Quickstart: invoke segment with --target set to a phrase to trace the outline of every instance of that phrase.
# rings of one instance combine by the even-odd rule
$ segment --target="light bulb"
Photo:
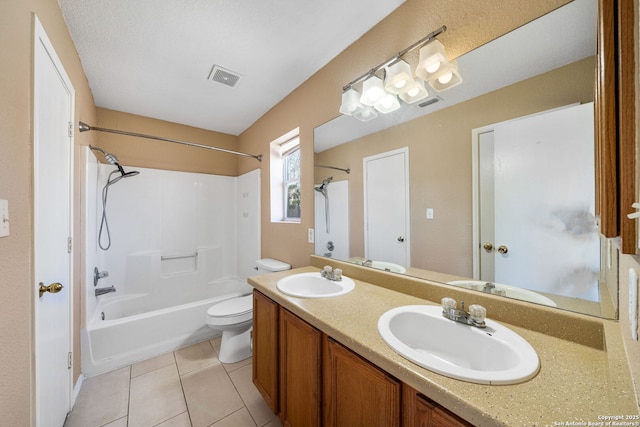
[[[435,73],[440,67],[441,63],[440,61],[437,61],[430,64],[429,64],[425,67],[428,73]]]
[[[402,79],[400,80],[399,80],[394,83],[394,87],[398,89],[400,89],[406,85],[407,81],[406,79]]]
[[[438,80],[441,84],[446,84],[450,82],[453,77],[453,73],[451,72],[449,72],[439,77]]]
[[[406,92],[409,97],[414,97],[420,92],[420,88],[419,87],[415,87]]]

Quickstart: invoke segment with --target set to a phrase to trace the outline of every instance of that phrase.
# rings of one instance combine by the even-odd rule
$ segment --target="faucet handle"
[[[478,323],[483,323],[486,317],[486,308],[480,305],[477,304],[473,304],[469,306],[469,312],[470,318],[474,321]]]
[[[327,265],[325,267],[324,265],[323,271],[326,273],[331,273],[333,270],[331,266]]]
[[[447,297],[445,297],[441,299],[441,303],[443,310],[443,311],[447,312],[452,309],[454,309],[457,307],[457,303],[455,299]]]

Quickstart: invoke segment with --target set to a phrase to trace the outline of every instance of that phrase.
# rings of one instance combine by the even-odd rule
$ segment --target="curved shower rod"
[[[103,128],[92,126],[89,125],[80,121],[79,124],[79,132],[93,131],[97,131],[129,136],[150,139],[174,143],[190,146],[207,149],[248,157],[252,157],[261,162],[262,160],[262,155],[255,155],[229,150],[211,146],[203,145],[195,143],[172,139],[149,135],[125,131]]]
[[[318,164],[314,164],[314,167],[332,169],[342,171],[348,173],[346,174],[350,174],[351,170],[350,168],[341,168],[333,166],[323,165]]]

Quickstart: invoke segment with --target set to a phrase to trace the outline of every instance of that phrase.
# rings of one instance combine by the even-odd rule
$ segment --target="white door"
[[[71,235],[71,200],[72,138],[68,129],[73,120],[74,92],[69,80],[39,21],[35,17],[34,48],[34,187],[35,281],[33,290],[35,302],[35,362],[36,426],[61,427],[71,406],[72,374],[69,361],[71,347],[71,281],[72,263],[70,243]],[[52,291],[39,294],[40,283]]]
[[[584,299],[598,300],[599,250],[600,246],[595,216],[595,182],[593,136],[593,104],[574,106],[500,124],[495,126],[493,143],[495,214],[495,230],[494,251],[503,246],[503,253],[495,252],[495,281],[535,290],[557,294],[578,295]]]
[[[409,217],[409,157],[408,148],[399,149],[364,158],[363,162],[365,246],[365,257],[371,260],[392,262],[404,266],[408,266],[410,262]]]

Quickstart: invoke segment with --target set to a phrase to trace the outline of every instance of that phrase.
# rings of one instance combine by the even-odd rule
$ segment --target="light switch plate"
[[[638,280],[638,276],[634,268],[630,268],[629,271],[629,320],[632,338],[637,341],[638,339],[638,286],[639,288]]]
[[[434,217],[434,212],[433,208],[427,208],[426,211],[426,219],[433,219]]]
[[[314,243],[314,230],[313,228],[309,228],[308,231],[308,243]]]
[[[9,236],[9,219],[8,200],[0,200],[0,237],[5,237]]]

